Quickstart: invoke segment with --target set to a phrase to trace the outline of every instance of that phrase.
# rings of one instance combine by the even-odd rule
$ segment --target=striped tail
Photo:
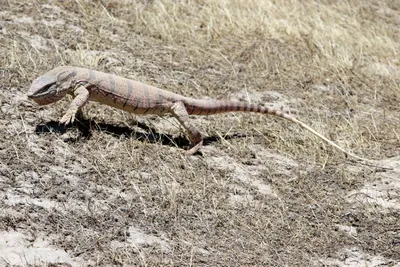
[[[258,104],[251,104],[244,102],[239,102],[219,100],[205,100],[191,99],[187,99],[184,101],[187,112],[191,115],[210,115],[229,112],[252,112],[272,115],[284,118],[299,125],[303,128],[309,131],[332,146],[336,148],[344,153],[349,156],[362,161],[370,161],[370,160],[360,157],[346,150],[313,129],[309,126],[293,117],[283,111],[268,107],[263,106]]]
[[[284,117],[288,114],[283,111],[263,106],[259,104],[250,104],[246,102],[239,102],[224,100],[208,100],[190,99],[191,98],[183,100],[188,113],[191,115],[211,115],[230,112],[251,112],[267,114]]]

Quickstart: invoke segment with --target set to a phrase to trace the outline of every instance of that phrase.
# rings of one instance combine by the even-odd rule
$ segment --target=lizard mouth
[[[38,91],[34,91],[30,89],[27,94],[28,98],[35,99],[33,98],[38,98],[48,96],[54,96],[57,92],[57,90],[52,86],[56,84],[55,83],[49,84],[43,87],[39,90]]]
[[[35,92],[30,90],[27,94],[28,99],[32,100],[38,104],[40,105],[44,105],[52,103],[60,99],[60,96],[57,95],[57,90],[51,86],[55,85],[54,84],[50,84]]]
[[[30,99],[34,99],[35,97],[34,93],[27,93],[27,97]]]
[[[56,96],[53,95],[49,96],[41,97],[33,96],[29,96],[27,97],[36,103],[41,106],[44,105],[46,105],[52,103],[60,99]]]
[[[33,81],[31,86],[27,93],[28,98],[33,100],[37,98],[43,98],[41,97],[51,96],[57,93],[56,85],[57,81],[56,78],[43,75]]]

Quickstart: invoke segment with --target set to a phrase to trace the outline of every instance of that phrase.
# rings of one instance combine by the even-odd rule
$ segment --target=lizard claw
[[[199,142],[195,143],[195,145],[188,150],[186,151],[185,152],[186,155],[193,155],[198,152],[202,145],[203,145],[203,141],[202,140]]]
[[[70,123],[72,124],[74,122],[75,118],[75,112],[68,112],[59,120],[59,124],[64,124],[65,126],[69,124]]]

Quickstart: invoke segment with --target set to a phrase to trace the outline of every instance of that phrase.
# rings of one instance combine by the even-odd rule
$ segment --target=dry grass
[[[395,206],[382,206],[374,202],[351,201],[349,196],[369,183],[378,183],[386,173],[349,162],[343,155],[296,126],[280,119],[251,114],[230,114],[208,117],[192,117],[209,141],[202,155],[186,157],[180,153],[184,144],[172,135],[181,131],[172,118],[140,117],[96,104],[89,104],[85,110],[86,122],[65,130],[58,127],[56,121],[66,109],[69,98],[51,106],[37,107],[23,98],[32,79],[58,65],[77,65],[113,73],[141,81],[188,96],[233,99],[266,103],[280,102],[284,107],[296,110],[299,118],[341,145],[365,157],[383,159],[400,154],[399,97],[400,5],[395,1],[310,1],[291,0],[151,1],[86,1],[80,0],[19,2],[0,0],[0,45],[2,50],[0,76],[0,121],[4,126],[0,130],[0,233],[13,230],[28,236],[31,241],[42,235],[57,249],[64,250],[77,262],[86,265],[233,265],[322,266],[343,263],[353,255],[345,249],[358,248],[369,261],[359,262],[372,265],[374,256],[381,256],[388,266],[400,261],[399,230],[400,186],[382,191]],[[357,235],[343,231],[343,227],[355,227]]]

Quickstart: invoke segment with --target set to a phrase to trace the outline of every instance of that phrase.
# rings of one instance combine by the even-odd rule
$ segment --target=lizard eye
[[[51,83],[49,84],[48,84],[41,89],[40,92],[44,92],[53,93],[51,92],[55,90],[51,88],[53,87],[51,86],[55,85],[55,83]]]
[[[34,98],[40,97],[44,95],[55,95],[57,93],[56,86],[56,82],[47,84],[34,93],[31,94],[31,97],[36,97]]]

